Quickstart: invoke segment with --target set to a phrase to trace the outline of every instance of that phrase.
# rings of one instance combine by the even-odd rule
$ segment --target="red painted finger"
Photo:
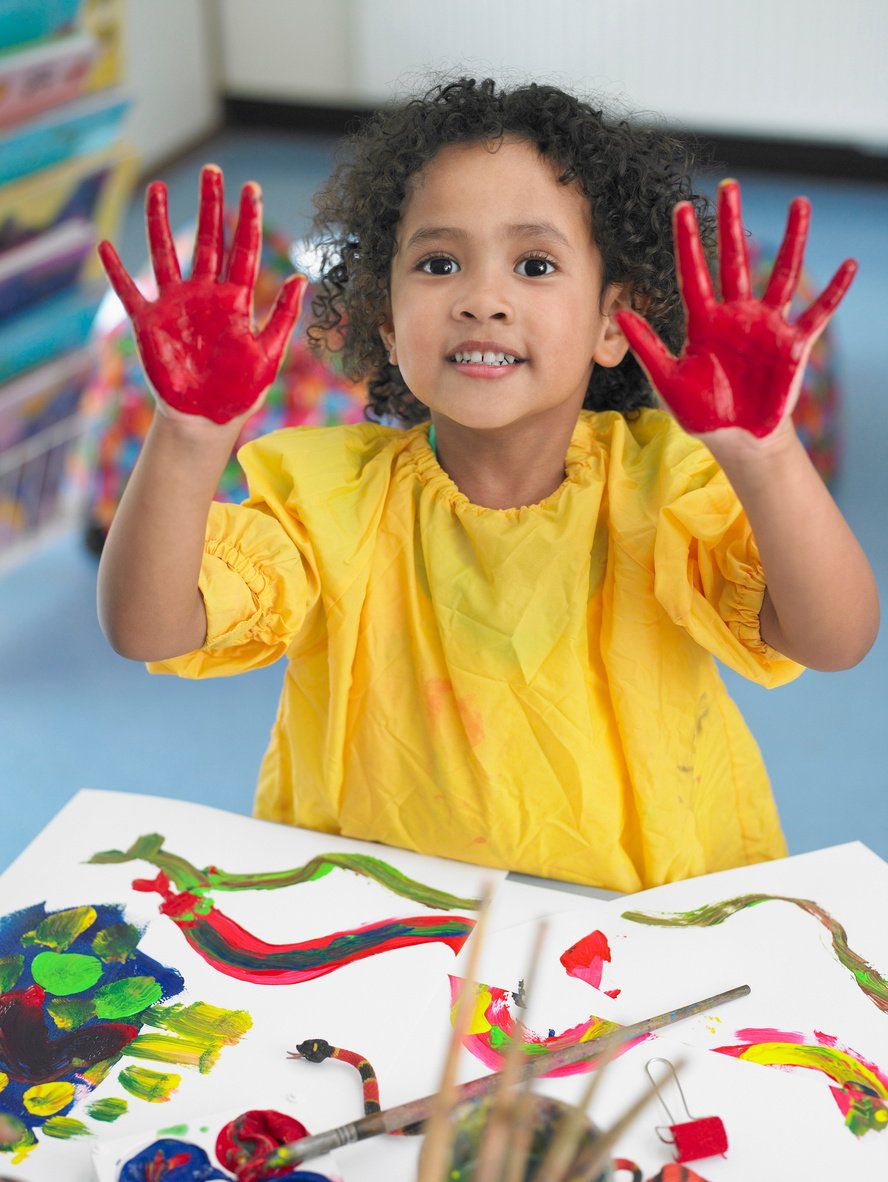
[[[719,271],[722,297],[725,302],[749,299],[751,292],[748,248],[743,226],[739,183],[733,180],[726,180],[719,186],[717,203]]]
[[[308,282],[305,277],[297,275],[287,279],[278,294],[268,320],[259,337],[264,350],[277,369],[298,318],[304,293]]]
[[[104,241],[97,246],[99,257],[111,285],[131,319],[137,316],[147,302],[124,267],[116,250],[110,242]]]
[[[216,165],[207,165],[201,172],[199,218],[195,242],[194,261],[192,271],[192,277],[215,279],[219,276],[223,251],[223,174]]]
[[[841,265],[819,297],[802,313],[796,324],[797,330],[807,339],[816,339],[845,295],[858,269],[856,261],[849,258]]]
[[[655,388],[664,396],[677,364],[676,360],[649,324],[635,312],[627,310],[620,310],[614,313],[618,324],[626,337],[634,354],[648,375]]]
[[[241,196],[237,223],[234,234],[227,277],[230,282],[238,286],[252,288],[257,274],[261,245],[261,229],[262,207],[261,190],[257,184],[250,182],[243,187]]]
[[[793,200],[790,206],[786,230],[772,270],[762,303],[779,310],[784,314],[788,310],[798,285],[810,221],[810,203],[802,197]]]
[[[150,254],[159,290],[181,280],[181,275],[169,222],[166,186],[161,182],[154,182],[148,188],[146,200],[146,223]]]
[[[673,223],[679,283],[687,314],[687,336],[692,340],[709,318],[715,302],[713,286],[699,234],[696,217],[692,204],[683,201],[674,208]]]

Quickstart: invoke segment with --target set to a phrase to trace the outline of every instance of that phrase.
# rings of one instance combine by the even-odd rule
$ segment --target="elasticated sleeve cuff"
[[[199,582],[207,613],[207,637],[201,649],[186,655],[148,665],[149,670],[189,677],[227,675],[270,664],[286,653],[317,597],[317,584],[310,557],[278,521],[256,508],[216,504],[211,510]]]

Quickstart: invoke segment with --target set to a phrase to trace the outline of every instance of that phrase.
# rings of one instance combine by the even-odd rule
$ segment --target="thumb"
[[[300,275],[294,275],[287,279],[277,296],[266,324],[259,334],[258,339],[267,357],[277,367],[292,333],[300,312],[304,294],[308,284],[307,277]]]

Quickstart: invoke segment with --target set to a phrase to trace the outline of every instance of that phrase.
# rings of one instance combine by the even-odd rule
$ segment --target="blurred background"
[[[128,332],[95,264],[94,242],[111,236],[130,270],[144,273],[146,258],[141,207],[145,180],[160,177],[168,183],[172,224],[185,259],[190,251],[199,167],[207,159],[222,165],[231,202],[244,180],[257,179],[265,191],[267,219],[259,307],[294,266],[311,270],[304,247],[314,192],[333,166],[338,137],[368,111],[423,88],[432,72],[490,75],[505,81],[546,80],[599,99],[623,114],[696,136],[701,150],[700,188],[711,193],[724,174],[740,178],[756,280],[761,281],[781,237],[789,199],[804,192],[814,203],[803,295],[810,300],[849,254],[860,261],[860,274],[812,359],[796,421],[812,456],[869,554],[883,588],[888,580],[884,421],[888,286],[888,88],[884,72],[888,9],[883,0],[845,0],[840,14],[828,0],[748,0],[741,6],[701,0],[449,0],[445,6],[411,0],[8,0],[0,3],[0,801],[0,870],[12,859],[76,790],[86,787],[181,797],[248,813],[284,670],[278,666],[230,680],[194,683],[154,677],[109,651],[95,621],[96,556],[150,415],[150,402]],[[842,674],[807,674],[787,688],[769,693],[728,674],[729,686],[763,748],[792,853],[858,839],[888,858],[888,651],[882,638],[860,667]],[[363,391],[309,356],[297,335],[269,402],[246,433],[256,434],[282,424],[350,421],[360,417]],[[239,496],[239,474],[232,464],[219,495]]]

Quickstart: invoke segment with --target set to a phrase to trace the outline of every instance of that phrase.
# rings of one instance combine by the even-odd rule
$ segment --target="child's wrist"
[[[798,470],[799,462],[808,465],[807,455],[790,416],[786,416],[770,434],[761,438],[736,427],[713,433],[703,440],[728,478],[737,490],[752,488],[778,481],[782,471],[788,476]]]
[[[226,463],[234,448],[239,437],[242,425],[241,420],[218,424],[209,419],[175,410],[158,400],[150,432],[156,443],[164,447],[211,464],[223,457]]]

